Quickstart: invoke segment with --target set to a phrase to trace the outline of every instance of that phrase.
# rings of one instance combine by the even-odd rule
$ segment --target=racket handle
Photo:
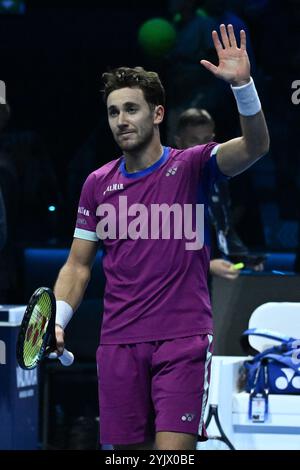
[[[64,349],[63,354],[57,358],[60,360],[60,361],[62,365],[67,366],[71,366],[74,361],[74,357],[73,353],[69,351],[66,349]]]
[[[66,349],[64,349],[63,353],[61,356],[57,356],[57,353],[50,353],[48,357],[51,359],[59,359],[62,365],[67,366],[69,366],[73,363],[74,359],[74,354]]]

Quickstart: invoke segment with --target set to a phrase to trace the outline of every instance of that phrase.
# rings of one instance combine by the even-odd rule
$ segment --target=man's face
[[[157,119],[157,108],[163,108],[159,106],[152,110],[145,100],[142,90],[138,88],[123,88],[114,91],[109,94],[107,101],[108,119],[110,127],[116,142],[124,152],[131,152],[136,151],[144,147],[152,139],[154,132],[154,125],[159,124],[162,119]]]
[[[176,137],[176,143],[177,147],[182,149],[191,147],[202,144],[205,144],[212,141],[215,135],[213,127],[209,124],[189,125],[182,129],[180,135]]]

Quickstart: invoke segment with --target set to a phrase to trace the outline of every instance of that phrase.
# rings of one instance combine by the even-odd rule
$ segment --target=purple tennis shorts
[[[99,388],[100,418],[100,440],[101,444],[127,445],[153,441],[156,432],[163,431],[198,434],[205,440],[206,433],[203,421],[209,386],[211,358],[212,354],[212,336],[205,334],[190,337],[144,343],[112,345],[100,345],[97,351],[97,357]]]

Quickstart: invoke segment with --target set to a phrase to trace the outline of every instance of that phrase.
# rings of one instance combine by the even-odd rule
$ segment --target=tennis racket
[[[211,382],[209,396],[209,405],[208,412],[205,424],[208,440],[201,444],[201,450],[236,450],[226,434],[222,426],[220,419],[218,406],[220,393],[222,393],[221,382],[221,361],[213,361],[212,363]]]
[[[209,407],[208,414],[206,422],[206,430],[211,424],[211,428],[208,432],[208,440],[203,447],[205,451],[206,450],[236,450],[226,435],[221,424],[219,417],[218,409],[218,405],[210,404]],[[212,429],[212,419],[214,419],[214,424],[216,425]]]
[[[54,352],[56,348],[55,323],[56,309],[56,300],[54,294],[50,288],[42,287],[36,290],[30,299],[23,318],[20,329],[17,342],[17,349],[16,351],[18,364],[24,369],[34,369],[41,360],[48,356],[51,358],[58,358],[64,366],[68,366],[72,364],[74,360],[73,354],[65,349],[62,355],[58,356]]]

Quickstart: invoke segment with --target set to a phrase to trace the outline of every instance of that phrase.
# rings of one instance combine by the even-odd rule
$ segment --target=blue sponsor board
[[[19,330],[19,326],[14,323],[6,322],[0,322],[0,337],[1,345],[0,372],[0,450],[33,450],[38,448],[38,380],[37,369],[26,371],[20,368],[17,363],[16,356],[16,343]]]

